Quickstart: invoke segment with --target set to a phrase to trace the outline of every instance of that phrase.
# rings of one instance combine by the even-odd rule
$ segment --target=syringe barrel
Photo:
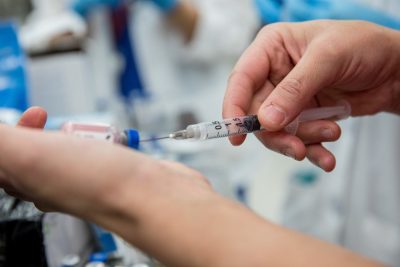
[[[184,139],[201,140],[206,140],[250,133],[262,130],[260,123],[256,115],[250,115],[248,116],[238,117],[222,120],[220,121],[206,122],[190,125],[186,128],[185,137]],[[324,107],[305,110],[294,120],[285,127],[285,131],[291,134],[296,134],[299,123],[316,120],[327,119],[343,119],[348,117],[351,112],[351,108],[348,102],[340,101],[337,106],[331,107]]]
[[[299,124],[299,123],[324,119],[330,119],[339,120],[348,118],[351,114],[351,105],[347,101],[341,100],[336,106],[330,107],[322,107],[318,108],[308,109],[300,113],[300,115],[294,120],[285,127],[285,131],[291,134],[296,134]]]
[[[351,115],[351,108],[350,104],[346,101],[342,100],[343,101],[339,101],[337,105],[332,107],[324,107],[309,109],[304,111],[299,115],[298,119],[301,124],[301,122],[310,121],[324,119],[334,119],[336,120],[345,119]]]
[[[207,122],[191,125],[186,128],[188,138],[195,140],[205,140],[225,137],[249,133],[260,130],[260,124],[258,120],[256,115],[246,116],[233,118],[219,121]]]
[[[207,131],[206,127],[207,123],[197,123],[199,124],[189,125],[186,129],[188,138],[194,140],[206,140],[207,138]]]

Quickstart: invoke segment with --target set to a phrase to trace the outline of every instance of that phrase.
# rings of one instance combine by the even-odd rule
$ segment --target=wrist
[[[149,192],[149,188],[155,184],[162,174],[158,162],[139,153],[133,153],[127,150],[113,147],[113,153],[108,153],[108,161],[110,165],[115,167],[105,167],[103,172],[96,170],[97,175],[91,174],[95,179],[95,183],[90,194],[86,194],[84,198],[80,199],[81,207],[77,215],[95,223],[118,234],[131,242],[130,237],[135,235],[139,218],[141,218],[143,212],[147,210],[149,205],[159,197],[153,192]]]
[[[94,214],[93,221],[116,233],[127,241],[166,264],[173,266],[216,266],[211,264],[217,255],[209,254],[219,249],[217,245],[223,247],[224,238],[217,233],[225,221],[217,218],[223,214],[237,208],[238,205],[224,199],[210,189],[208,184],[204,182],[204,178],[196,172],[186,174],[187,170],[181,169],[176,171],[163,164],[153,162],[152,168],[143,168],[140,173],[136,173],[119,186],[114,187],[113,192],[108,192],[106,197],[99,197],[97,205],[102,206],[102,211]],[[211,241],[204,238],[207,233],[212,235]],[[181,253],[184,247],[185,253]],[[233,231],[230,235],[234,237]]]

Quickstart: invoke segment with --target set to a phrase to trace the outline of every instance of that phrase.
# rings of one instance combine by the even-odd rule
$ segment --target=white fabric
[[[193,40],[188,44],[184,44],[179,34],[172,31],[165,25],[165,21],[161,13],[150,3],[143,1],[139,1],[132,7],[132,15],[133,35],[140,64],[140,70],[143,74],[145,86],[149,89],[155,98],[163,99],[164,104],[169,101],[168,105],[176,108],[194,110],[205,119],[221,118],[221,104],[229,74],[235,62],[254,37],[259,24],[257,15],[251,0],[232,1],[228,0],[192,0],[191,2],[196,6],[200,15]]]
[[[85,222],[69,215],[58,213],[46,213],[43,219],[43,232],[45,249],[47,261],[47,265],[50,267],[60,267],[65,256],[70,255],[75,255],[79,256],[81,260],[87,258],[89,254],[93,249],[93,245],[92,234],[88,224]]]
[[[34,9],[21,29],[20,34],[20,40],[22,45],[27,51],[34,52],[44,52],[51,48],[52,48],[54,40],[66,33],[70,34],[78,40],[83,39],[87,32],[86,26],[82,18],[77,14],[67,8],[67,2],[63,0],[33,0]]]
[[[314,196],[306,195],[297,195],[287,206],[284,222],[289,227],[303,231],[329,241],[337,243],[356,252],[377,260],[391,266],[400,266],[400,123],[400,116],[391,114],[381,114],[370,117],[354,118],[343,122],[341,139],[338,143],[330,145],[337,158],[337,166],[335,172],[328,174],[321,174],[317,183],[310,185],[308,191]],[[400,10],[399,2],[395,0],[378,1],[368,0],[358,0],[362,2],[390,13],[397,12],[397,17]],[[295,208],[296,203],[301,203],[302,199],[311,197],[317,205]],[[293,192],[293,185],[288,193]]]
[[[304,186],[309,188],[307,192],[313,194],[312,196],[305,194],[296,196],[291,202],[301,203],[304,198],[313,198],[315,205],[306,207],[294,208],[291,203],[287,203],[287,213],[284,220],[285,225],[311,234],[326,240],[337,243],[363,255],[376,259],[391,266],[400,266],[400,163],[400,119],[397,115],[387,114],[381,114],[373,117],[357,118],[344,122],[342,127],[343,131],[342,140],[335,145],[331,146],[337,157],[337,167],[333,173],[320,175],[318,183]]]
[[[164,15],[148,1],[137,1],[132,7],[131,14],[132,34],[139,62],[139,69],[142,74],[145,87],[151,94],[151,100],[133,104],[138,119],[139,130],[146,131],[162,132],[173,131],[186,126],[179,122],[180,115],[184,112],[193,113],[198,121],[209,121],[221,119],[223,97],[229,75],[235,63],[244,50],[254,38],[260,24],[252,0],[192,0],[191,2],[197,9],[199,16],[193,39],[189,44],[185,44],[180,34],[172,30],[166,25]],[[215,140],[199,144],[195,142],[185,143],[163,143],[163,147],[170,152],[177,154],[178,160],[202,172],[213,184],[216,190],[225,195],[232,196],[231,181],[249,177],[245,166],[237,171],[231,171],[229,166],[246,156],[243,149],[251,149],[249,145],[239,149],[235,149],[225,140]]]

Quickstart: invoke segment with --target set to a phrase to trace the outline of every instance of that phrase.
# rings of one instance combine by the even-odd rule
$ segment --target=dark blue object
[[[140,136],[138,131],[134,129],[129,129],[124,131],[127,137],[127,143],[128,147],[138,150],[139,148]]]
[[[113,252],[117,250],[117,247],[114,239],[111,233],[95,225],[91,226],[93,227],[94,233],[99,246],[100,247],[98,252],[107,253]]]
[[[247,205],[248,201],[248,190],[247,186],[243,184],[240,184],[236,186],[235,192],[237,200],[243,204]]]
[[[132,98],[139,97],[144,97],[147,95],[143,84],[137,61],[137,58],[134,43],[131,39],[131,32],[129,24],[129,14],[127,6],[122,4],[113,10],[112,16],[114,36],[116,49],[123,58],[125,65],[119,77],[120,93],[128,105],[130,105]]]
[[[89,258],[89,262],[106,262],[108,260],[109,256],[109,254],[107,253],[102,252],[99,252],[91,254]]]
[[[25,57],[17,38],[16,29],[13,23],[7,22],[0,22],[0,107],[5,108],[12,108],[23,111],[28,107],[27,94],[27,89],[25,73]]]

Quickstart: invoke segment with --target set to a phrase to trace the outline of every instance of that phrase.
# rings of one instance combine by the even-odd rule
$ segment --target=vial
[[[119,131],[113,126],[106,124],[92,124],[71,122],[67,122],[62,125],[61,131],[67,134],[75,136],[82,138],[90,139],[103,140],[109,142],[123,145],[134,149],[138,149],[140,140],[139,133],[136,129],[128,129],[124,131]]]

